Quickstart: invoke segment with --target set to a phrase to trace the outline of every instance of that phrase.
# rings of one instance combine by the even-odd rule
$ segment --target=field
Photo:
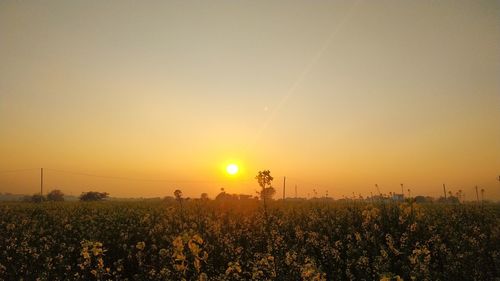
[[[33,204],[29,203],[5,203],[0,206],[0,280],[423,280],[500,280],[500,205],[458,204],[454,205],[432,204],[359,203],[303,202],[270,202],[265,210],[261,202],[256,200],[234,201],[208,201],[195,200],[182,202],[78,202]]]

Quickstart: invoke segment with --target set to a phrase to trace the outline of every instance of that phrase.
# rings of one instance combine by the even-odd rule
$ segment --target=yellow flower
[[[139,242],[136,244],[136,248],[139,250],[144,250],[146,244],[144,243],[146,242]]]
[[[208,277],[206,273],[201,273],[199,277],[199,281],[208,281]]]
[[[164,248],[160,249],[159,253],[161,257],[166,257],[168,253],[169,252],[165,249]]]

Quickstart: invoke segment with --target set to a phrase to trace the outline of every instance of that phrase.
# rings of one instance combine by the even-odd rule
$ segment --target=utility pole
[[[445,184],[443,184],[443,188],[444,196],[445,202],[447,198],[446,192],[446,188]]]
[[[479,196],[478,191],[478,187],[476,184],[475,188],[477,201],[479,204]]]
[[[285,195],[286,181],[286,177],[284,177],[283,180],[283,200],[285,200]]]
[[[297,198],[297,185],[295,185],[295,198]]]
[[[43,198],[43,168],[41,168],[40,179],[40,194]]]

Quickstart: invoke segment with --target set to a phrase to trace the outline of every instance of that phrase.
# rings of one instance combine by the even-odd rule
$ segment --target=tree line
[[[65,201],[65,195],[60,189],[55,189],[46,194],[45,196],[40,194],[35,194],[31,196],[25,196],[21,201],[27,202],[31,202],[38,203],[46,201],[56,202],[60,202]],[[80,201],[100,201],[105,199],[109,197],[109,193],[103,192],[90,191],[88,192],[84,192],[78,197]]]
[[[257,196],[242,194],[231,194],[226,192],[224,188],[221,188],[221,191],[214,199],[218,201],[223,200],[262,200],[266,206],[266,202],[272,200],[274,195],[276,194],[276,190],[272,185],[273,178],[269,170],[258,171],[258,173],[255,177],[261,190],[257,192]],[[359,198],[355,196],[348,198],[339,199],[335,201],[368,201],[372,202],[377,201],[411,201],[417,203],[451,203],[457,204],[465,201],[463,193],[460,189],[454,197],[450,191],[447,197],[441,197],[437,199],[427,196],[417,196],[410,198],[395,198],[392,194],[389,196],[382,194],[364,198],[360,194]],[[38,202],[49,201],[56,202],[65,201],[65,195],[60,189],[54,189],[44,196],[40,194],[35,194],[31,196],[25,196],[21,201],[40,203]],[[81,194],[78,198],[81,201],[101,201],[109,198],[109,193],[105,192],[88,191]],[[184,198],[180,189],[174,190],[174,197],[168,196],[164,197],[163,200],[175,200],[181,202],[184,200],[189,200],[192,198]],[[199,200],[210,200],[207,193],[202,193]],[[315,196],[311,200],[333,200],[333,198],[327,197],[319,198]],[[287,200],[306,200],[303,198],[287,198]],[[484,190],[480,191],[484,194]]]

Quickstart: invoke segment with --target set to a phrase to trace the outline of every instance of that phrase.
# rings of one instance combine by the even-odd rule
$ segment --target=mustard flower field
[[[184,202],[70,202],[33,204],[29,203],[4,203],[0,205],[0,280],[500,280],[500,206],[496,204],[442,204],[378,203],[292,202],[270,201],[265,210],[259,200],[223,201],[193,200]]]

